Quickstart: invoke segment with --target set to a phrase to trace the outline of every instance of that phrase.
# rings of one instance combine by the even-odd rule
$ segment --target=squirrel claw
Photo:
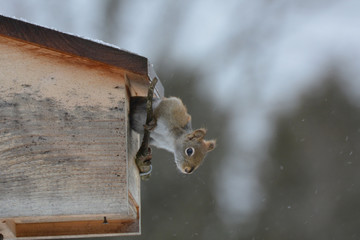
[[[149,131],[150,131],[154,130],[157,125],[157,124],[156,120],[152,119],[149,123],[144,125],[144,128]]]
[[[145,163],[146,165],[150,165],[151,164],[152,156],[152,151],[150,147],[149,147],[147,152],[146,155],[143,155],[139,156],[139,161]]]

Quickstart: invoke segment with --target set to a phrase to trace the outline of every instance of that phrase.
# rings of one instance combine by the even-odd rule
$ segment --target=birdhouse
[[[118,236],[140,233],[141,204],[140,199],[140,181],[138,169],[134,161],[134,156],[139,147],[139,136],[129,129],[129,96],[146,96],[149,84],[156,76],[151,65],[146,58],[103,43],[96,42],[6,17],[0,15],[0,219],[0,239],[72,238],[77,237]],[[162,85],[158,82],[154,93],[160,98],[163,94]]]

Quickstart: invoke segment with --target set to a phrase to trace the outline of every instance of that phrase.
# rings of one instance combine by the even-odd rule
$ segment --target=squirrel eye
[[[189,155],[189,157],[193,155],[195,151],[194,148],[190,147],[188,148],[186,148],[185,152],[188,157]]]

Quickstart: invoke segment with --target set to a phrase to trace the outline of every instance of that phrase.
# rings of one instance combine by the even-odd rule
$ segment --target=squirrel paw
[[[154,130],[157,125],[157,123],[155,119],[152,119],[149,123],[144,125],[144,128],[149,131],[150,131]]]
[[[138,160],[141,162],[145,163],[146,164],[151,164],[152,156],[152,151],[150,147],[149,147],[147,152],[146,155],[140,155]]]

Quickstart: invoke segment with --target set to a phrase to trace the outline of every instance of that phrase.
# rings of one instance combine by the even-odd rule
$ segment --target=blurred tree
[[[332,78],[324,85],[322,90],[318,89],[307,96],[299,109],[290,116],[286,117],[279,121],[277,137],[274,139],[271,154],[273,161],[263,168],[264,175],[263,182],[267,186],[268,192],[265,203],[266,206],[260,217],[260,222],[254,234],[254,239],[340,239],[357,239],[360,234],[360,220],[359,216],[360,202],[360,187],[358,183],[360,179],[360,164],[358,160],[360,136],[360,113],[358,108],[350,104],[339,87]],[[269,166],[272,171],[268,172]]]
[[[102,22],[101,21],[102,29],[101,27],[103,39],[102,40],[109,43],[113,42],[117,42],[119,37],[122,35],[118,33],[124,32],[123,31],[120,27],[119,21],[121,16],[121,5],[122,7],[124,1],[118,0],[105,0],[107,1],[103,1],[104,7],[104,13],[100,15],[104,18]]]

